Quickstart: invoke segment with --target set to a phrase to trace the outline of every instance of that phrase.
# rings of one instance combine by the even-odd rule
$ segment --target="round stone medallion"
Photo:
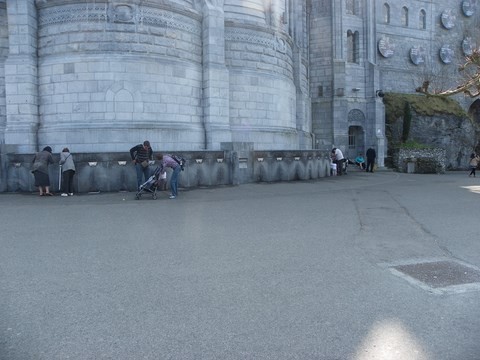
[[[474,14],[476,10],[476,0],[464,0],[462,3],[462,10],[465,16],[469,17],[473,15],[475,15]]]
[[[466,37],[462,42],[462,48],[464,55],[468,56],[471,55],[472,55],[473,51],[476,47],[476,42],[470,37]]]
[[[451,9],[447,9],[449,10],[444,10],[441,15],[441,21],[443,26],[447,29],[451,29],[455,26],[456,18]]]
[[[394,54],[395,49],[395,45],[392,43],[388,37],[382,37],[378,42],[378,49],[381,55],[386,58],[392,57]]]
[[[454,55],[454,51],[455,50],[451,49],[450,45],[443,45],[440,50],[440,59],[441,59],[443,63],[448,64],[452,62]]]
[[[426,54],[426,50],[424,47],[420,46],[415,46],[410,49],[410,58],[413,64],[418,65],[422,64],[425,62]]]

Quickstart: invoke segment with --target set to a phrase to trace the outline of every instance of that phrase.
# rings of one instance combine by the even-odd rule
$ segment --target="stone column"
[[[374,140],[366,143],[366,148],[372,145],[376,145],[377,159],[376,159],[378,167],[384,167],[385,153],[385,109],[382,98],[377,96],[377,90],[381,90],[380,81],[380,72],[377,63],[377,48],[376,25],[376,2],[373,0],[368,0],[365,2],[366,16],[365,24],[366,28],[366,52],[368,65],[367,70],[370,80],[372,97],[373,101],[368,106],[372,109],[371,113],[372,119],[369,115],[368,120],[369,123],[367,128],[370,129],[369,133],[366,138]]]
[[[223,0],[204,0],[203,13],[203,34],[202,38],[203,44],[203,115],[205,131],[205,149],[212,150],[220,149],[220,143],[228,142],[232,142],[232,137],[229,118],[229,73],[225,63],[225,33]]]
[[[296,106],[297,128],[299,140],[298,143],[300,149],[313,149],[313,143],[311,113],[311,102],[308,85],[307,70],[305,65],[308,61],[308,51],[306,45],[307,41],[306,36],[308,33],[306,21],[306,16],[305,1],[297,0],[293,2],[292,11],[290,18],[294,19],[293,38],[294,42],[293,53],[294,75],[294,81],[296,88]]]
[[[385,120],[384,109],[379,110],[381,111],[377,111],[375,134],[376,139],[377,153],[377,159],[376,159],[378,167],[384,167],[385,153],[385,141],[384,128]]]
[[[0,0],[0,144],[4,144],[4,137],[6,122],[6,110],[5,87],[5,61],[7,57],[8,53],[8,32],[7,21],[6,4],[5,0]]]
[[[366,55],[367,61],[371,62],[376,64],[376,56],[377,52],[376,41],[376,5],[374,0],[367,0],[365,4],[366,4],[365,9],[365,15],[366,19],[365,23],[366,49]]]
[[[5,64],[6,123],[5,136],[5,144],[16,145],[16,153],[26,153],[38,151],[38,145],[37,133],[39,124],[38,103],[37,50],[37,21],[35,0],[7,0],[8,31],[9,43],[9,54]]]

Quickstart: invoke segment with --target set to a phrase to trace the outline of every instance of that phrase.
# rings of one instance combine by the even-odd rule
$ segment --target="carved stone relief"
[[[462,3],[462,10],[465,16],[469,17],[475,14],[477,5],[476,2],[476,0],[464,0]]]
[[[472,54],[474,49],[476,48],[476,42],[470,37],[466,37],[462,42],[462,48],[464,55],[468,56]]]
[[[415,46],[410,49],[410,58],[413,64],[418,65],[425,63],[426,55],[426,50],[424,47],[420,46]]]
[[[451,9],[446,9],[448,10],[444,10],[441,15],[441,21],[443,26],[447,29],[451,29],[455,26],[456,18],[456,17]]]
[[[282,38],[278,36],[271,34],[265,34],[265,36],[259,36],[257,32],[243,29],[237,29],[227,28],[225,32],[225,40],[229,41],[238,42],[246,42],[259,45],[270,48],[282,53],[287,53],[288,45],[286,41]]]
[[[172,29],[176,29],[198,35],[202,32],[198,21],[183,15],[159,9],[121,3],[107,5],[103,4],[79,4],[73,7],[58,7],[42,9],[39,16],[39,25],[43,26],[66,23],[77,22],[106,22],[132,24],[141,23],[147,25]]]
[[[395,51],[395,44],[387,37],[383,37],[379,40],[378,45],[378,49],[380,53],[383,57],[388,58],[393,56]]]
[[[365,119],[365,115],[364,114],[361,110],[357,109],[352,109],[348,114],[348,122],[363,123]]]
[[[39,26],[75,22],[105,22],[107,19],[107,10],[105,4],[80,4],[73,7],[66,8],[60,7],[42,9],[39,13],[39,17],[38,22]]]
[[[124,4],[110,4],[108,12],[108,18],[110,22],[127,23],[136,23],[137,9],[134,5]]]
[[[441,59],[443,63],[448,64],[452,62],[454,55],[454,50],[449,46],[451,45],[445,44],[447,45],[443,45],[440,50],[440,59]]]

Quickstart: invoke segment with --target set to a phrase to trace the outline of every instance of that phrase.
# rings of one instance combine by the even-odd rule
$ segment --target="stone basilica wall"
[[[44,144],[67,144],[78,151],[87,152],[98,151],[100,143],[105,151],[124,151],[127,145],[149,138],[157,147],[191,149],[203,148],[204,134],[202,123],[202,76],[201,15],[197,12],[171,6],[167,9],[148,5],[116,6],[112,3],[80,2],[73,4],[63,2],[56,5],[38,5],[38,34],[40,114],[43,120],[38,136]]]
[[[256,149],[294,149],[299,147],[299,131],[308,131],[309,121],[302,121],[304,128],[297,126],[297,80],[294,74],[293,42],[280,18],[285,14],[284,1],[274,1],[268,7],[263,0],[253,0],[242,6],[236,1],[187,0],[141,1],[14,0],[8,3],[0,0],[0,21],[11,24],[10,33],[0,33],[0,66],[7,65],[6,95],[0,97],[0,143],[11,145],[16,152],[29,153],[50,144],[57,152],[67,145],[76,152],[123,151],[148,138],[156,149],[183,150],[220,149],[222,142],[253,142]],[[26,30],[25,47],[14,54],[17,39],[14,35]],[[5,98],[14,100],[7,106],[1,103]],[[29,68],[27,76],[21,75],[24,68]],[[26,102],[29,106],[23,117]]]
[[[414,0],[403,2],[388,0],[346,0],[335,2],[324,0],[310,2],[309,13],[310,18],[309,67],[310,95],[312,100],[312,127],[315,135],[317,148],[327,148],[333,145],[338,146],[350,156],[372,145],[376,147],[379,154],[386,149],[383,100],[377,96],[379,90],[386,92],[413,93],[428,77],[444,88],[452,86],[459,77],[457,69],[464,56],[464,43],[468,38],[479,41],[479,4],[472,0],[436,0],[432,1]],[[472,100],[461,96],[456,98],[466,110],[470,108]],[[353,34],[357,38],[351,48],[349,34]],[[385,4],[389,10],[388,22],[385,16]],[[403,16],[404,6],[407,10],[407,15]]]
[[[120,152],[148,138],[156,149],[177,151],[218,150],[225,143],[253,143],[256,150],[329,148],[335,145],[353,154],[375,144],[381,159],[384,148],[384,108],[376,90],[411,93],[422,82],[424,73],[434,69],[441,75],[455,75],[457,57],[463,54],[463,41],[478,30],[478,11],[468,17],[462,9],[467,0],[410,1],[406,4],[382,0],[297,0],[162,0],[0,0],[0,73],[0,144],[10,145],[11,151],[27,154],[49,144],[57,151],[66,146],[77,152]],[[349,52],[348,32],[358,35],[354,62]],[[386,2],[390,8],[390,22],[384,23],[383,7]],[[402,6],[408,6],[408,26],[402,22]],[[356,145],[349,148],[352,127],[356,129]],[[425,11],[425,28],[419,27],[419,13]],[[449,63],[444,62],[445,53],[454,60]],[[444,20],[452,20],[453,26],[445,25]],[[461,99],[466,109],[470,100]]]
[[[464,61],[465,51],[464,42],[479,42],[479,8],[466,15],[465,10],[468,4],[476,4],[471,0],[438,0],[430,2],[420,1],[412,1],[408,3],[408,24],[404,23],[403,8],[406,4],[394,1],[387,1],[390,7],[390,23],[385,23],[383,8],[385,1],[377,0],[377,37],[378,65],[381,70],[381,81],[383,89],[387,91],[410,93],[417,87],[421,86],[428,76],[432,82],[437,82],[436,86],[446,87],[451,86],[453,81],[459,77],[457,70],[459,65]],[[386,50],[384,54],[380,50],[380,42],[385,40],[390,51]],[[462,97],[458,99],[467,110],[471,101]],[[420,17],[421,11],[425,11],[425,25],[423,25]]]
[[[226,27],[226,65],[229,70],[230,82],[230,117],[234,142],[260,142],[264,144],[268,144],[268,148],[273,149],[287,148],[292,149],[298,147],[295,112],[296,106],[296,89],[293,82],[292,44],[287,37],[280,34],[275,34],[267,28],[248,28],[233,25]]]

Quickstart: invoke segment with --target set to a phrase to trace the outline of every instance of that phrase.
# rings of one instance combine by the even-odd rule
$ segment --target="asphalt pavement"
[[[35,194],[0,194],[1,227],[0,250],[0,360],[114,359],[119,360],[154,359],[189,359],[422,360],[480,360],[480,217],[480,178],[469,178],[466,172],[451,172],[441,175],[401,174],[384,170],[373,174],[352,170],[349,175],[302,182],[246,185],[181,191],[177,199],[171,200],[162,192],[155,201],[148,194],[135,201],[135,193],[80,194],[69,197],[40,197]]]

